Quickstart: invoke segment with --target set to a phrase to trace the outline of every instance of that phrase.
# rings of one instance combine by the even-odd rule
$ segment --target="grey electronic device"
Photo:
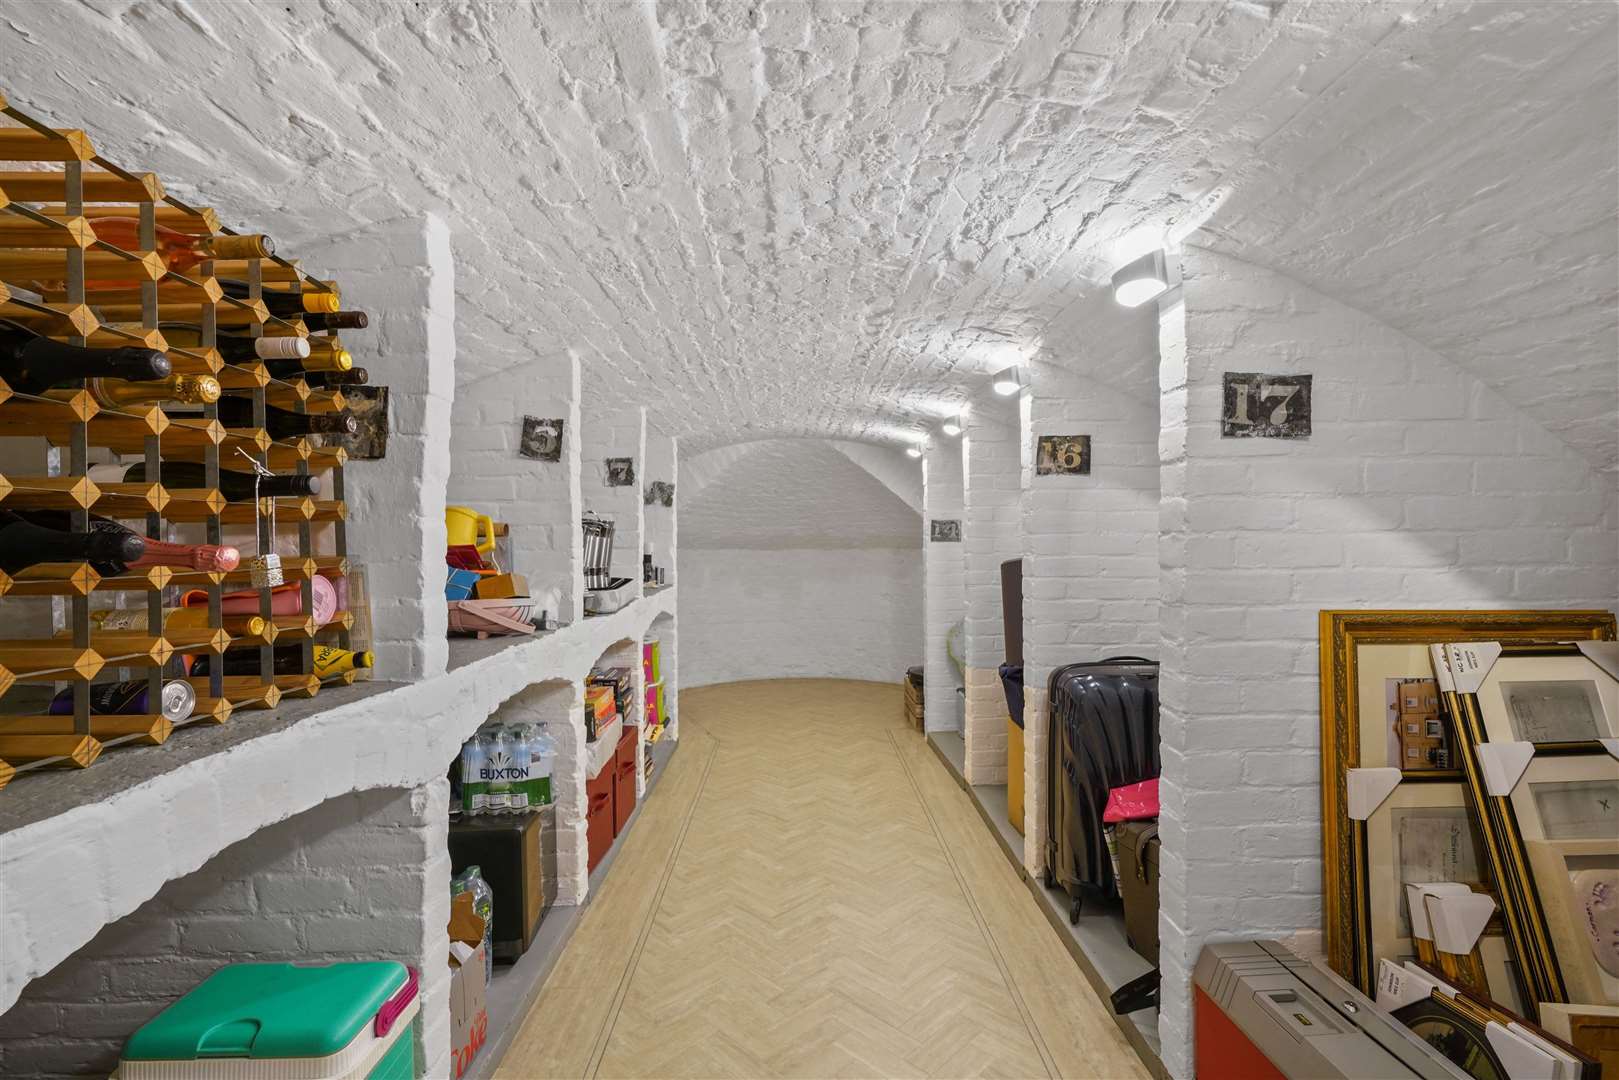
[[[1203,948],[1194,972],[1194,981],[1242,1034],[1286,1076],[1298,1080],[1410,1080],[1469,1080],[1465,1074],[1342,978],[1320,963],[1303,960],[1276,941],[1216,943]]]

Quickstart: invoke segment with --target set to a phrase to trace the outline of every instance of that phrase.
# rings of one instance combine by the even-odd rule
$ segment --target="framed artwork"
[[[1455,699],[1458,744],[1472,800],[1479,816],[1486,855],[1528,1000],[1538,1004],[1586,1000],[1584,991],[1594,985],[1604,988],[1596,1003],[1619,1003],[1619,996],[1605,996],[1619,986],[1619,859],[1580,844],[1611,842],[1619,853],[1619,761],[1599,743],[1619,728],[1619,679],[1572,645],[1505,645],[1484,670],[1473,669],[1448,696]],[[1499,743],[1522,744],[1545,735],[1506,794],[1496,794],[1504,778],[1490,776],[1480,748]],[[1615,981],[1605,985],[1586,962],[1587,958]]]
[[[1542,1005],[1542,1026],[1549,1032],[1599,1062],[1602,1077],[1619,1077],[1619,1006],[1581,1005],[1547,1003]]]
[[[1328,610],[1320,613],[1320,648],[1324,898],[1325,935],[1330,966],[1367,993],[1374,992],[1377,967],[1373,954],[1371,879],[1367,864],[1367,823],[1352,821],[1347,814],[1347,774],[1350,769],[1364,767],[1402,767],[1401,789],[1414,784],[1460,785],[1465,777],[1449,743],[1454,736],[1444,697],[1435,688],[1429,645],[1464,640],[1543,642],[1615,639],[1615,617],[1607,611],[1452,611]],[[1466,807],[1466,799],[1452,797],[1451,806]],[[1419,724],[1417,733],[1405,730],[1409,723]]]
[[[1091,472],[1091,435],[1039,435],[1037,439],[1036,464],[1036,475],[1085,475]]]

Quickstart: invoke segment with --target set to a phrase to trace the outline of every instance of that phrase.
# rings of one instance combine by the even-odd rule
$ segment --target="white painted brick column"
[[[923,494],[922,535],[925,576],[924,607],[924,720],[927,731],[962,731],[964,706],[958,689],[962,684],[961,673],[948,652],[948,636],[965,618],[964,541],[931,541],[931,524],[934,520],[964,522],[963,451],[957,441],[940,435],[926,450],[923,462]]]
[[[1443,358],[1361,311],[1343,306],[1273,271],[1191,248],[1183,254],[1184,284],[1163,306],[1160,329],[1162,741],[1161,1034],[1165,1067],[1173,1076],[1191,1075],[1190,973],[1203,943],[1230,938],[1279,937],[1308,952],[1318,947],[1321,901],[1317,616],[1325,608],[1613,607],[1619,584],[1614,484],[1558,440]],[[1224,372],[1313,373],[1313,435],[1303,440],[1221,438],[1219,424]]]
[[[646,503],[644,494],[653,482],[676,483],[678,472],[678,447],[676,439],[658,430],[648,422],[645,433],[645,472],[637,478],[643,497],[643,519],[645,540],[653,545],[654,563],[665,568],[666,581],[672,582],[676,564],[677,516],[675,507],[666,507],[659,503]]]
[[[1021,473],[1019,420],[1016,403],[1002,400],[978,402],[967,417],[961,446],[963,463],[965,620],[964,651],[966,662],[964,731],[966,780],[971,784],[1000,784],[1006,780],[1006,705],[998,670],[1004,659],[1004,632],[999,564],[1022,553],[1018,532]]]
[[[511,569],[525,576],[540,609],[569,623],[582,617],[583,575],[582,535],[579,527],[581,458],[580,361],[574,350],[536,356],[513,342],[509,354],[488,355],[495,345],[481,340],[479,359],[497,371],[462,381],[456,394],[449,503],[486,513],[510,526]],[[518,453],[525,416],[563,420],[561,461],[549,462],[523,457]]]
[[[1031,475],[1022,494],[1025,699],[1025,864],[1032,873],[1042,868],[1047,834],[1049,722],[1046,691],[1051,671],[1065,664],[1119,655],[1158,656],[1158,511],[1156,322],[1150,314],[1118,308],[1108,300],[1109,309],[1092,310],[1084,355],[1061,360],[1084,371],[1037,363],[1028,395],[1030,451],[1040,435],[1091,435],[1092,460],[1090,475]]]
[[[646,454],[646,408],[619,399],[586,402],[583,411],[581,490],[583,508],[615,521],[612,574],[630,578],[633,584],[625,587],[637,596],[641,596]],[[607,483],[607,458],[632,458],[636,481],[628,486],[610,487]]]
[[[141,907],[109,926],[62,964],[28,985],[15,1007],[0,1016],[0,1076],[108,1075],[129,1035],[221,966],[237,962],[292,962],[393,959],[421,973],[421,1017],[415,1031],[425,1077],[446,1076],[449,1070],[448,937],[450,863],[447,851],[448,782],[440,778],[413,789],[375,789],[334,798],[232,845],[195,872],[170,882]]]
[[[372,383],[390,386],[390,429],[385,459],[351,462],[347,470],[348,544],[353,560],[367,572],[378,679],[411,680],[443,673],[447,660],[443,513],[450,468],[451,416],[455,390],[455,314],[454,269],[449,227],[440,217],[428,213],[315,244],[306,254],[306,264],[342,282],[346,300],[374,313],[368,330],[342,336],[357,365],[369,369]]]

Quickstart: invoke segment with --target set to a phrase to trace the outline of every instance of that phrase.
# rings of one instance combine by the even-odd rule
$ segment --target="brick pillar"
[[[1085,356],[1063,359],[1067,364],[1084,365],[1084,374],[1050,364],[1035,365],[1029,400],[1031,448],[1040,435],[1091,435],[1092,461],[1089,475],[1031,475],[1022,495],[1025,697],[1025,864],[1034,873],[1043,865],[1047,830],[1048,679],[1053,669],[1065,664],[1124,654],[1158,656],[1158,514],[1156,322],[1151,314],[1119,308],[1108,299],[1107,306],[1091,305]]]
[[[631,594],[641,596],[642,547],[646,453],[646,407],[626,404],[622,400],[585,402],[581,483],[582,507],[615,521],[612,574],[632,579]],[[635,481],[627,486],[609,486],[607,460],[611,458],[629,458],[633,463]]]
[[[963,523],[962,448],[955,440],[940,437],[927,449],[923,464],[924,508],[922,525],[925,563],[924,620],[924,718],[927,731],[962,731],[961,672],[949,655],[948,638],[965,616],[964,538],[938,541],[931,539],[931,525],[934,521]],[[958,650],[963,639],[957,634]]]
[[[964,640],[966,693],[964,727],[967,781],[972,784],[998,784],[1006,782],[1006,704],[997,669],[1004,662],[1004,627],[1001,602],[1000,563],[1020,554],[1018,513],[1021,476],[1019,421],[1016,402],[1000,400],[980,402],[969,414],[962,439],[965,515],[963,548],[966,611]]]
[[[390,428],[386,455],[382,460],[352,462],[347,472],[348,538],[350,552],[367,573],[378,678],[407,681],[444,673],[447,660],[447,612],[443,601],[446,485],[450,474],[451,414],[455,390],[454,270],[449,228],[440,217],[430,215],[368,228],[308,250],[305,264],[341,281],[347,302],[373,312],[371,328],[342,337],[358,365],[370,369],[375,382],[390,386]]]

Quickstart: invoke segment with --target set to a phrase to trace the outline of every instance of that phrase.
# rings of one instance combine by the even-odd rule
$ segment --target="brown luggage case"
[[[1156,967],[1159,961],[1159,935],[1158,924],[1159,902],[1160,852],[1159,830],[1157,821],[1136,821],[1118,824],[1117,844],[1119,865],[1119,887],[1123,903],[1127,939],[1132,948]]]

